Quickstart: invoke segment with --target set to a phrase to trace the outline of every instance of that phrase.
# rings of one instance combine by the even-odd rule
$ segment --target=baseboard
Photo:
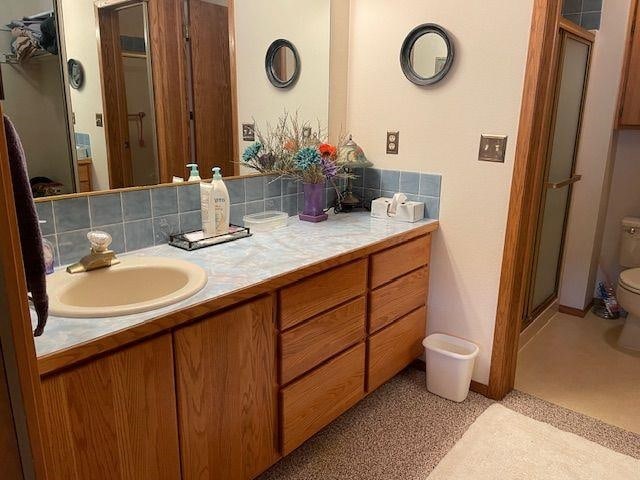
[[[488,386],[484,384],[471,380],[470,390],[474,392],[482,395],[488,398]],[[426,363],[421,359],[416,359],[411,365],[411,367],[415,368],[422,371],[426,371]]]
[[[582,318],[584,318],[593,306],[594,302],[593,299],[583,310],[567,306],[559,305],[558,310],[561,314],[562,313]]]

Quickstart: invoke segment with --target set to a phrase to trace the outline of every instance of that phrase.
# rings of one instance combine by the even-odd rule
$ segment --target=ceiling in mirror
[[[250,173],[239,168],[240,154],[249,143],[243,139],[242,124],[257,124],[261,129],[275,123],[284,110],[297,111],[302,119],[328,126],[329,112],[331,0],[307,0],[303,10],[295,0],[190,0],[171,2],[128,0],[4,0],[0,17],[0,64],[5,84],[5,112],[13,119],[26,150],[30,176],[36,185],[36,196],[44,196],[165,183],[188,175],[186,164],[198,162],[203,178],[210,178],[212,166],[221,166],[225,176]],[[265,76],[265,55],[271,46],[271,63]]]

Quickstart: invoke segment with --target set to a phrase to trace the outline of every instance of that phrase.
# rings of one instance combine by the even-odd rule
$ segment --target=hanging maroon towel
[[[28,290],[31,294],[32,299],[38,318],[37,326],[34,332],[34,336],[40,336],[44,330],[48,315],[48,298],[46,290],[46,275],[41,233],[28,175],[26,163],[26,157],[18,134],[9,118],[4,115],[4,127],[7,140],[10,167],[16,207],[18,224]]]

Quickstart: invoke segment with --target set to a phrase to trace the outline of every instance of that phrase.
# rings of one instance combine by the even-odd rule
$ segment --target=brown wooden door
[[[277,460],[277,421],[276,334],[273,316],[273,298],[265,297],[176,331],[174,335],[183,475],[185,479],[242,480],[253,478]]]
[[[627,48],[627,57],[623,74],[626,75],[623,79],[623,89],[620,108],[619,128],[640,128],[640,89],[636,88],[640,81],[640,11],[637,0],[634,0],[632,7],[632,15],[634,15],[629,41]]]
[[[50,438],[48,456],[49,478],[69,480],[130,480],[153,479],[176,480],[181,479],[180,468],[173,362],[172,336],[167,334],[45,379],[43,383],[43,393]]]
[[[203,178],[211,178],[211,169],[215,166],[221,166],[224,176],[230,176],[236,173],[234,161],[234,145],[237,140],[234,138],[232,92],[232,77],[229,38],[229,8],[202,0],[189,0],[193,93],[196,160],[200,167],[200,172]]]
[[[1,474],[2,478],[21,480],[23,477],[22,468],[18,446],[17,438],[10,401],[1,347],[0,348],[0,465],[2,470]]]

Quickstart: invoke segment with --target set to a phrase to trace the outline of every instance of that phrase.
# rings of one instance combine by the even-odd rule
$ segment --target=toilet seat
[[[634,268],[632,269],[626,270],[621,273],[619,279],[619,286],[630,292],[637,294],[640,294],[640,268]]]

